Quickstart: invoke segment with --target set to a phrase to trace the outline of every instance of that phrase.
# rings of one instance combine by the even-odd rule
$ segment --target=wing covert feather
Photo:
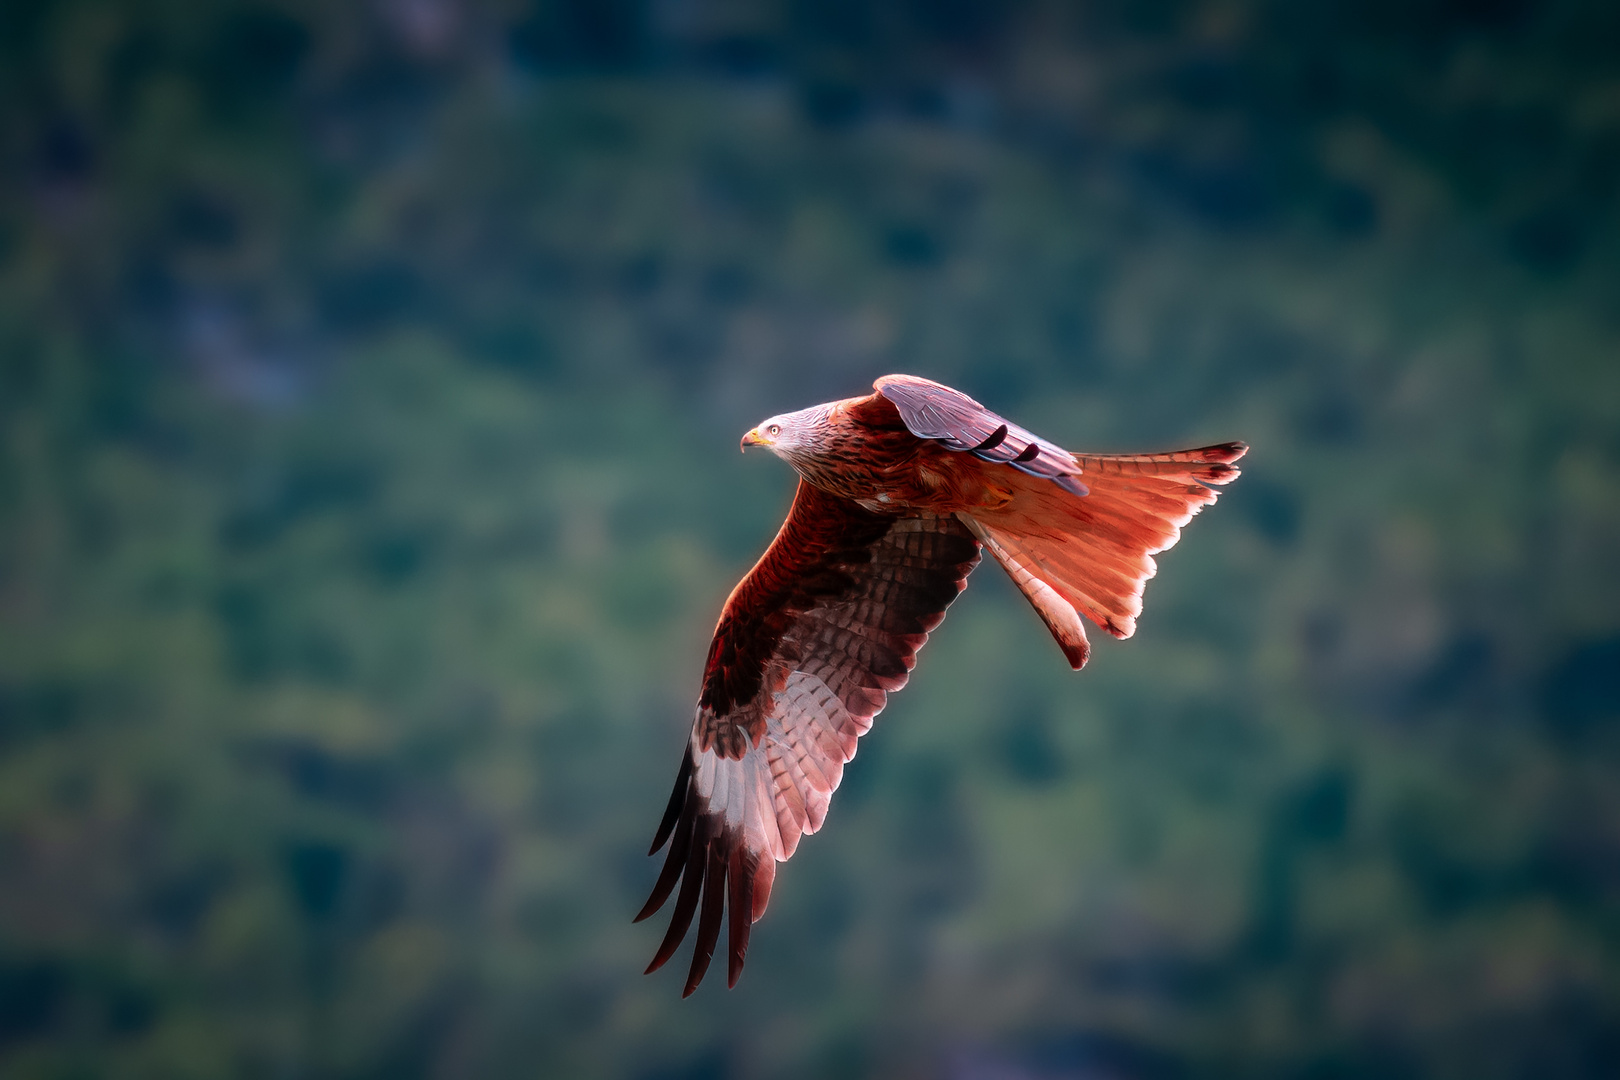
[[[1065,490],[1080,497],[1089,493],[1073,454],[998,415],[959,391],[927,379],[906,375],[888,375],[873,383],[876,391],[895,405],[906,427],[916,437],[938,441],[949,450],[968,453],[987,462],[1005,464],[1026,474],[1051,480]]]

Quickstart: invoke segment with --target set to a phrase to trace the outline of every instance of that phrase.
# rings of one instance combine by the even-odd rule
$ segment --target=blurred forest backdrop
[[[995,1077],[1612,1077],[1620,1065],[1620,4],[1551,0],[761,0],[8,0],[0,6],[0,1077]],[[1067,446],[1118,451],[1247,439],[1245,476],[1163,559],[1136,639],[1103,642],[1078,676],[993,566],[982,570],[852,764],[828,822],[784,869],[737,991],[715,978],[682,1003],[679,971],[641,976],[661,930],[629,923],[658,869],[644,854],[677,766],[708,634],[724,594],[774,533],[793,486],[785,466],[735,449],[761,416],[863,390],[888,370],[941,378]]]

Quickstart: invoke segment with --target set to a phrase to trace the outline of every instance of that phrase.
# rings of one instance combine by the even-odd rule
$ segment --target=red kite
[[[671,843],[662,871],[636,922],[659,910],[680,881],[672,922],[647,972],[657,970],[675,953],[701,903],[695,952],[683,996],[692,994],[707,970],[729,904],[728,985],[735,985],[743,966],[751,925],[765,910],[778,863],[792,857],[801,836],[819,830],[846,763],[891,693],[904,686],[921,648],[987,549],[1034,607],[1076,671],[1090,652],[1080,615],[1121,639],[1133,634],[1145,583],[1157,570],[1151,555],[1175,545],[1182,526],[1217,495],[1210,487],[1235,480],[1246,445],[1235,442],[1176,452],[1139,455],[1074,455],[991,412],[957,390],[917,377],[893,374],[876,380],[875,393],[775,416],[742,436],[742,446],[764,446],[801,475],[795,498],[778,536],[725,602],[708,654],[694,724],[674,789],[649,854]]]

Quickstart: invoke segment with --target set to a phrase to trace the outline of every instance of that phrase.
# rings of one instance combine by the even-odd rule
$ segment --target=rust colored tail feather
[[[1020,477],[1012,483],[1014,497],[1005,507],[959,515],[1010,576],[1046,624],[1074,669],[1084,666],[1090,651],[1080,614],[1120,639],[1133,634],[1145,583],[1157,571],[1152,555],[1174,546],[1184,525],[1218,494],[1207,485],[1226,485],[1240,474],[1234,463],[1246,453],[1247,445],[1235,442],[1169,453],[1134,455],[1073,455],[1089,494],[1080,497],[1039,478]]]

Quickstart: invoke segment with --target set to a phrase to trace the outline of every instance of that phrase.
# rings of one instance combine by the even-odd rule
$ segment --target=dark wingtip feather
[[[750,924],[759,920],[767,908],[774,881],[776,869],[776,861],[767,854],[759,860],[750,886],[752,897]]]
[[[649,974],[659,969],[671,958],[687,931],[697,907],[701,891],[705,865],[711,845],[711,837],[704,823],[707,819],[700,817],[694,839],[685,864],[681,886],[668,930],[656,954],[644,973]]]
[[[757,862],[739,844],[733,851],[729,875],[729,925],[727,986],[734,989],[744,967],[752,921],[753,900],[752,896],[757,868]]]
[[[661,908],[680,877],[693,839],[693,819],[696,813],[698,800],[690,799],[684,806],[673,833],[673,841],[660,874],[645,904],[632,921],[639,923]]]
[[[1007,423],[1002,423],[986,438],[972,449],[976,454],[996,448],[1007,437],[1009,430]]]
[[[1250,448],[1246,443],[1239,441],[1233,441],[1203,448],[1202,452],[1205,460],[1224,463],[1231,463],[1243,457]]]
[[[709,846],[707,866],[704,876],[703,901],[691,967],[682,997],[689,996],[701,982],[707,970],[717,943],[722,919],[728,864],[724,841],[718,837]]]
[[[649,856],[655,854],[669,838],[686,802],[686,796],[689,782],[693,767],[693,755],[689,745],[680,766],[673,791],[648,853]]]
[[[1034,460],[1040,454],[1040,447],[1038,443],[1032,441],[1024,449],[1010,460],[1015,463],[1027,463]]]

